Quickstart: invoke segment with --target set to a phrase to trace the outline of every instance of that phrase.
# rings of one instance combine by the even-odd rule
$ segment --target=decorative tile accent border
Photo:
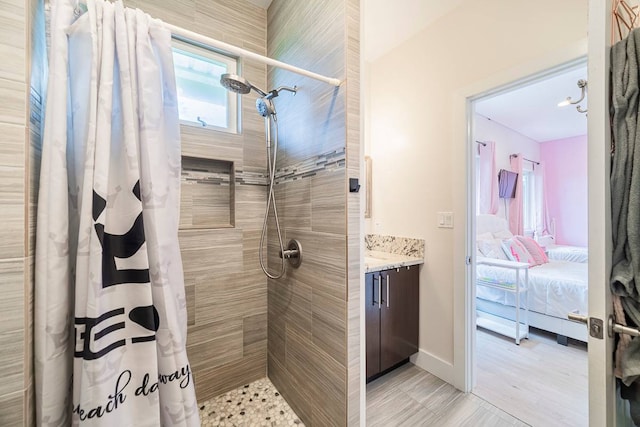
[[[345,147],[340,149],[332,151],[315,156],[293,165],[286,166],[276,171],[276,184],[304,178],[316,175],[316,173],[325,170],[334,170],[345,167],[346,157]]]
[[[235,170],[235,182],[239,184],[250,185],[258,185],[267,186],[269,182],[268,176],[266,173],[254,172],[247,172],[240,170]]]
[[[289,406],[268,378],[264,378],[199,404],[201,423],[202,427],[223,426],[305,426]]]
[[[182,161],[181,180],[197,184],[222,185],[229,185],[231,181],[231,170],[233,163],[225,161],[209,159],[205,159],[183,156]]]
[[[276,184],[300,179],[313,176],[318,172],[324,170],[333,170],[345,167],[346,156],[344,148],[340,150],[333,151],[312,157],[296,164],[277,169],[276,174]],[[224,173],[218,174],[211,170],[190,169],[183,168],[182,177],[183,180],[216,185],[222,185],[229,184],[230,180],[230,176]],[[235,183],[243,185],[256,185],[267,186],[269,181],[268,175],[266,173],[235,170]]]
[[[365,245],[367,250],[372,250],[408,256],[416,257],[424,259],[425,245],[425,241],[422,239],[416,239],[393,236],[388,236],[373,234],[367,234],[365,237]]]

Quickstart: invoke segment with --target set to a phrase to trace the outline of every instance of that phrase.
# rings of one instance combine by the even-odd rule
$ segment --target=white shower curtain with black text
[[[37,224],[35,311],[36,424],[43,426],[77,425],[118,427],[165,426],[198,426],[199,422],[193,379],[186,352],[186,310],[182,266],[177,237],[179,209],[180,139],[170,33],[160,22],[137,10],[125,9],[121,3],[87,0],[87,12],[74,14],[75,2],[68,0],[52,0],[51,49]]]

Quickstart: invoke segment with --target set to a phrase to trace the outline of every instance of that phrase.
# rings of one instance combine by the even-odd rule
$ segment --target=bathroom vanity
[[[367,381],[372,380],[407,361],[410,356],[418,351],[419,309],[419,265],[424,261],[419,258],[390,254],[386,259],[375,258],[371,256],[365,256],[365,268],[366,356],[366,373]]]

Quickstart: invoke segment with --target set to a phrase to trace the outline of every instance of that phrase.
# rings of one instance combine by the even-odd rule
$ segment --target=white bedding
[[[568,313],[575,312],[582,314],[587,314],[588,276],[587,263],[580,263],[564,261],[552,261],[539,266],[529,268],[529,281],[528,304],[529,310],[548,315],[565,319]],[[476,286],[476,297],[512,306],[515,305],[515,294],[497,289],[488,288],[484,286]],[[477,277],[511,282],[515,282],[515,270],[478,264],[477,269]]]
[[[550,260],[558,260],[569,261],[577,263],[588,263],[588,249],[585,247],[572,246],[564,245],[550,245],[546,247],[547,254]]]

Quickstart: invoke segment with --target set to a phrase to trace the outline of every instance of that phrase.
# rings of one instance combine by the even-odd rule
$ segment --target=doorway
[[[588,425],[588,368],[586,327],[566,321],[567,312],[587,314],[588,254],[587,229],[587,119],[576,108],[586,109],[586,101],[561,107],[557,104],[569,96],[574,103],[582,93],[577,81],[586,78],[586,57],[558,66],[471,99],[468,119],[471,132],[468,157],[470,168],[468,191],[470,227],[466,229],[476,257],[471,257],[472,274],[466,289],[471,301],[467,315],[472,333],[470,366],[473,393],[499,408],[532,425]],[[499,170],[517,174],[514,188],[509,188],[508,180]]]

